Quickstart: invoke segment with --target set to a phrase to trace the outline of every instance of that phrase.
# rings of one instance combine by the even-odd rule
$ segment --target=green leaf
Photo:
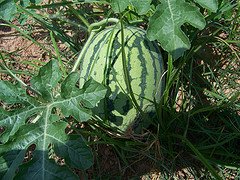
[[[86,145],[85,140],[81,137],[77,137],[79,138],[72,139],[68,141],[67,140],[66,146],[56,146],[54,149],[56,153],[63,157],[65,157],[65,160],[67,164],[72,164],[73,167],[86,170],[86,167],[90,167],[92,164],[93,158],[92,160],[92,155],[88,149],[88,148]],[[87,157],[89,158],[86,158]]]
[[[91,166],[93,162],[92,154],[84,139],[80,136],[66,135],[65,130],[68,124],[60,119],[70,116],[76,117],[78,121],[85,121],[91,118],[91,108],[95,107],[98,102],[105,96],[106,88],[102,85],[91,79],[80,90],[75,86],[78,79],[75,73],[71,74],[64,80],[62,84],[57,83],[61,80],[61,74],[56,61],[51,61],[40,69],[39,73],[31,82],[35,85],[34,87],[43,94],[46,92],[51,96],[51,101],[44,100],[44,97],[35,97],[36,100],[25,93],[17,86],[11,85],[7,82],[1,81],[2,88],[1,99],[3,103],[7,102],[24,104],[21,108],[17,106],[10,111],[0,108],[0,127],[4,129],[0,137],[0,173],[4,179],[12,179],[16,176],[16,179],[77,179],[75,175],[69,167],[85,170]],[[32,153],[33,157],[23,164],[22,163],[28,147],[36,146]],[[63,158],[65,163],[60,166],[53,161],[53,155]],[[9,93],[14,97],[9,98]],[[45,83],[46,87],[43,86]]]
[[[14,0],[2,0],[4,1],[0,1],[0,19],[2,19],[6,21],[10,21],[15,17],[13,16],[17,13],[17,9],[16,6],[14,2]]]
[[[111,3],[112,8],[115,12],[120,13],[118,12],[123,12],[128,6],[132,6],[136,8],[137,13],[140,15],[146,14],[149,10],[150,8],[151,0],[112,0],[110,1]]]
[[[82,94],[83,96],[83,101],[82,101],[84,105],[90,108],[94,108],[97,103],[98,102],[105,96],[106,92],[106,87],[102,86],[101,86],[92,79],[90,79],[85,83],[83,87],[84,93]]]
[[[71,73],[65,80],[62,84],[61,89],[61,96],[68,99],[63,100],[61,104],[59,104],[59,107],[61,107],[62,111],[65,116],[67,116],[71,115],[77,119],[77,120],[84,121],[88,120],[91,116],[91,112],[88,109],[82,108],[81,104],[82,105],[89,108],[93,108],[105,95],[106,91],[106,89],[104,86],[100,86],[92,79],[85,83],[81,92],[75,86],[77,79],[78,81],[79,75],[76,73]]]
[[[76,180],[78,179],[77,177],[68,167],[64,166],[63,165],[60,169],[58,166],[54,161],[55,160],[45,160],[44,158],[40,157],[39,158],[41,159],[33,159],[37,162],[34,163],[23,165],[20,167],[20,172],[17,177],[16,177],[13,179],[20,180],[33,179],[40,180],[57,179],[61,180],[70,179]],[[40,156],[43,154],[45,156],[47,156],[47,152],[44,153],[38,152],[37,155]],[[44,164],[44,167],[40,166],[39,167],[39,163]],[[28,168],[28,166],[31,166],[31,168]]]
[[[6,81],[0,81],[0,99],[5,99],[5,102],[8,103],[19,103],[26,100],[26,91],[20,88],[19,86],[11,84],[10,82]]]
[[[68,149],[72,149],[75,148],[70,146],[66,143],[70,137],[65,134],[65,129],[68,123],[61,121],[56,121],[59,119],[55,116],[51,115],[46,123],[46,118],[36,124],[27,125],[23,126],[21,130],[17,132],[17,137],[12,141],[4,145],[3,150],[5,151],[4,156],[8,155],[9,152],[12,156],[16,155],[16,158],[12,158],[12,162],[8,164],[10,164],[10,170],[5,174],[4,179],[12,179],[12,176],[14,176],[14,167],[19,167],[15,164],[20,162],[23,158],[21,154],[25,154],[26,150],[30,145],[35,144],[36,148],[33,153],[33,159],[24,165],[20,166],[20,172],[17,177],[17,179],[27,179],[31,178],[36,179],[46,179],[55,177],[60,176],[60,174],[55,174],[56,172],[65,171],[66,173],[66,168],[59,168],[56,164],[49,160],[48,153],[49,149],[48,147],[51,143],[56,146],[61,146],[61,151],[67,150],[66,154],[68,153]],[[85,155],[81,157],[92,160],[91,154],[88,148],[86,150],[86,144],[83,145]],[[61,175],[63,177],[57,177],[64,179],[70,172],[73,176],[69,168],[68,173]],[[48,113],[43,116],[48,116]],[[50,168],[50,164],[52,167]],[[19,153],[12,153],[17,152]]]
[[[10,137],[14,135],[18,131],[20,127],[24,125],[28,118],[33,117],[35,114],[44,110],[44,107],[38,106],[40,107],[29,106],[29,107],[18,110],[14,112],[9,113],[6,115],[4,117],[2,113],[1,117],[2,116],[0,120],[0,127],[4,127],[4,132],[0,137],[0,142],[3,143],[7,142]]]
[[[64,98],[68,98],[75,95],[79,90],[76,86],[76,83],[79,78],[79,74],[76,72],[72,72],[74,73],[69,74],[66,78],[61,85],[61,96]]]
[[[6,21],[12,21],[16,15],[20,14],[19,10],[18,12],[17,4],[19,4],[19,1],[22,7],[26,7],[34,3],[35,4],[36,2],[36,4],[41,2],[41,0],[33,0],[35,1],[29,0],[15,0],[17,1],[11,0],[0,0],[0,19],[2,19]],[[25,18],[27,18],[26,16]]]
[[[163,48],[163,49],[172,54],[175,59],[181,56],[184,52],[186,50],[190,48],[190,42],[188,38],[181,29],[181,26],[186,23],[187,23],[199,29],[203,29],[205,26],[205,20],[203,16],[199,11],[199,8],[184,1],[185,0],[178,1],[180,0],[162,0],[161,3],[157,7],[156,11],[152,17],[150,17],[149,23],[149,27],[147,31],[148,38],[151,40],[158,40]]]
[[[34,89],[35,89],[41,94],[44,99],[49,100],[51,101],[53,97],[51,96],[54,94],[51,94],[53,88],[56,87],[57,84],[61,78],[62,74],[58,65],[57,61],[50,61],[50,62],[40,69],[39,74],[31,79],[31,81],[30,81]]]
[[[218,1],[216,0],[195,0],[195,2],[196,2],[202,6],[203,7],[210,10],[210,11],[215,12],[217,11],[218,7]]]

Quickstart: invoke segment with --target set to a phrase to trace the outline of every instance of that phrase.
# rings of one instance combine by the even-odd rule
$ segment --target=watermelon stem
[[[71,73],[74,72],[76,72],[78,68],[83,57],[83,56],[87,50],[88,46],[91,42],[92,39],[96,33],[94,30],[93,32],[91,32],[89,36],[87,41],[83,47],[83,48],[80,53],[78,57],[78,58],[74,64],[73,68],[72,69]]]
[[[78,68],[83,57],[83,56],[85,53],[88,47],[91,42],[92,39],[96,33],[100,30],[102,25],[103,25],[110,22],[119,23],[119,19],[115,18],[107,18],[109,19],[104,19],[98,22],[94,23],[93,22],[90,26],[89,24],[88,32],[90,33],[86,43],[85,44],[76,61],[71,72],[75,72]],[[100,28],[96,29],[94,28],[96,27],[100,27]]]
[[[109,86],[109,82],[107,81],[109,81],[108,74],[110,70],[111,72],[111,60],[108,58],[110,58],[113,47],[114,35],[114,28],[110,35],[108,45],[107,52],[106,61],[106,65],[104,69],[104,75],[103,84],[107,87]],[[108,100],[106,99],[104,99],[104,109],[105,119],[107,119],[111,116],[110,115],[108,107]]]
[[[119,19],[115,18],[107,18],[109,19],[104,19],[98,22],[94,23],[91,24],[88,28],[88,32],[91,33],[95,27],[100,27],[101,30],[101,26],[106,24],[109,23],[117,23],[115,24],[119,23]]]
[[[132,101],[135,107],[141,115],[143,117],[144,117],[144,113],[143,111],[137,102],[137,101],[134,95],[130,82],[130,77],[126,62],[127,61],[124,45],[125,45],[124,38],[124,31],[122,18],[122,16],[120,20],[121,26],[121,47],[122,61],[124,76],[125,81],[127,89],[127,90],[129,93]]]

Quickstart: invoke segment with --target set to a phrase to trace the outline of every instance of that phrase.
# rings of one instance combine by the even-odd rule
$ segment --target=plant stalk
[[[78,57],[78,58],[74,64],[73,69],[72,67],[71,73],[74,72],[76,72],[79,67],[80,64],[83,57],[83,56],[87,50],[89,44],[91,43],[92,39],[96,33],[94,30],[91,34],[90,32],[90,34],[87,41],[83,47],[83,48],[80,53]]]
[[[138,111],[142,116],[143,117],[144,117],[144,113],[140,106],[138,104],[133,92],[130,82],[130,77],[129,72],[127,67],[127,63],[126,60],[127,62],[126,55],[124,45],[125,45],[124,36],[124,32],[122,19],[120,20],[121,26],[121,40],[122,62],[124,74],[124,77],[127,88],[127,90],[129,93],[132,101],[134,105]]]
[[[91,43],[92,39],[94,36],[99,30],[100,29],[94,29],[94,27],[101,26],[109,22],[119,23],[119,19],[115,18],[108,18],[110,19],[105,19],[99,22],[93,23],[88,27],[88,31],[90,34],[87,41],[83,47],[83,48],[80,53],[79,56],[74,65],[71,72],[76,72],[80,64],[81,60],[83,56],[87,50],[88,45]]]
[[[98,22],[94,23],[91,24],[88,28],[89,33],[92,33],[90,32],[94,29],[93,28],[102,26],[103,25],[109,23],[117,23],[115,24],[119,23],[119,19],[115,18],[107,18],[109,19],[104,19]]]

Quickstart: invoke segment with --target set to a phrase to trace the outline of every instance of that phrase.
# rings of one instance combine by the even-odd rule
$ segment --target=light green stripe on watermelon
[[[94,111],[97,115],[109,121],[110,125],[117,127],[122,130],[125,130],[136,118],[138,113],[132,104],[131,99],[127,91],[127,87],[124,79],[124,75],[121,52],[121,29],[115,26],[112,26],[96,34],[87,48],[87,52],[82,57],[80,68],[80,84],[83,85],[86,80],[91,77],[97,81],[106,85],[109,87],[108,94],[104,101],[102,101]],[[163,64],[160,51],[156,42],[152,42],[147,39],[145,31],[139,28],[131,27],[126,27],[124,30],[125,43],[124,48],[126,55],[126,63],[130,78],[130,83],[136,100],[139,106],[143,111],[146,106],[153,103],[157,84],[163,72]]]

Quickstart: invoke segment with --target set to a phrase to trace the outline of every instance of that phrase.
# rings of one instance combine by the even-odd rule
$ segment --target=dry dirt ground
[[[17,54],[15,55],[19,56],[19,59],[24,59],[28,60],[35,59],[40,59],[44,60],[43,57],[43,50],[36,45],[31,41],[22,37],[20,33],[13,28],[6,26],[0,26],[0,50],[3,51],[11,53],[16,52]],[[34,35],[36,36],[39,34],[37,33]],[[42,35],[44,35],[43,32]]]
[[[46,53],[42,48],[35,44],[31,41],[26,38],[23,38],[19,32],[13,28],[12,28],[8,26],[0,26],[0,52],[4,52],[8,55],[7,62],[10,67],[14,67],[15,72],[16,71],[29,69],[27,70],[33,70],[33,66],[30,66],[31,61],[35,60],[39,60],[41,62],[45,62],[49,60],[49,58],[50,57],[46,56]],[[47,34],[41,29],[39,29],[39,30],[34,33],[35,39],[39,41],[40,43],[44,43],[44,45],[50,47],[46,40]],[[21,79],[26,83],[30,82],[29,81],[29,76],[25,75],[21,75]],[[6,74],[1,73],[1,78],[4,79],[11,79],[11,77],[6,75]],[[35,27],[36,31],[38,27]]]

